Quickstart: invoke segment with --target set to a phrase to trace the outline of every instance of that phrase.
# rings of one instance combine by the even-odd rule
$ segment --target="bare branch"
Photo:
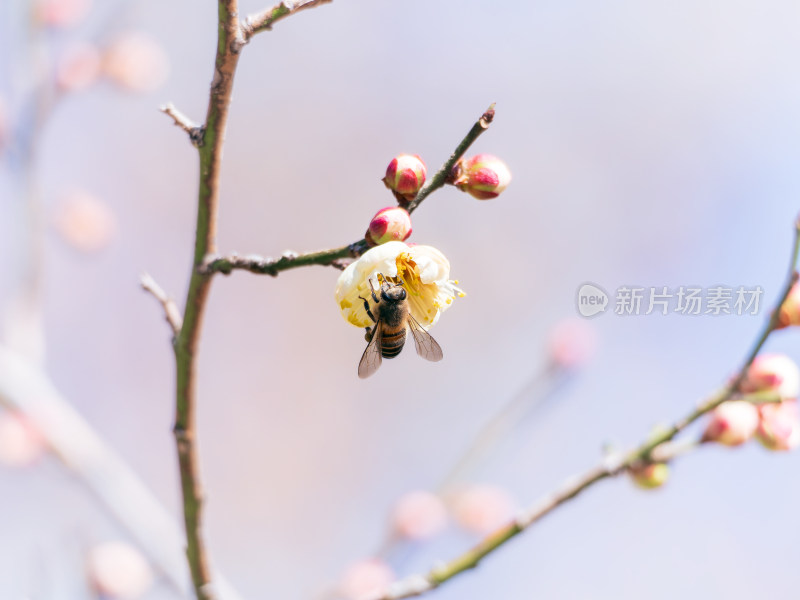
[[[161,304],[164,311],[166,320],[171,327],[174,336],[177,336],[180,332],[182,324],[182,319],[179,309],[175,303],[162,289],[149,274],[145,273],[141,277],[140,283],[142,288],[154,296],[157,301]]]
[[[194,252],[182,326],[174,342],[177,374],[175,420],[174,428],[180,473],[184,520],[187,543],[186,553],[197,600],[213,600],[216,595],[213,588],[209,555],[202,534],[203,496],[196,442],[197,356],[207,298],[210,290],[211,278],[200,270],[206,255],[216,252],[216,238],[222,154],[235,73],[240,54],[236,42],[241,38],[237,0],[218,0],[218,36],[214,69],[206,118],[198,148],[199,162],[198,203]]]
[[[300,11],[332,2],[332,0],[301,0],[296,2],[284,1],[271,8],[257,14],[248,16],[241,25],[242,39],[242,44],[247,44],[254,35],[263,31],[271,30],[273,24],[284,18]]]
[[[688,426],[723,403],[738,395],[739,388],[751,365],[771,333],[779,327],[779,312],[792,287],[798,279],[796,267],[800,250],[800,223],[796,222],[794,242],[788,277],[778,303],[735,378],[722,391],[712,396],[665,431],[652,437],[631,452],[611,456],[600,465],[566,482],[560,489],[546,496],[526,510],[521,512],[513,521],[490,534],[474,547],[456,558],[433,569],[424,575],[416,574],[392,584],[377,600],[397,600],[423,594],[437,587],[469,569],[476,568],[482,559],[493,552],[517,535],[527,529],[561,505],[574,498],[593,485],[643,463],[668,460],[687,450],[679,445],[671,446],[672,440]]]
[[[203,143],[204,131],[204,127],[195,123],[175,107],[171,102],[159,108],[160,110],[172,118],[175,125],[179,127],[187,133],[191,142],[195,147],[199,147]]]
[[[279,272],[293,268],[311,265],[331,266],[343,270],[342,259],[359,257],[367,248],[367,243],[363,240],[349,245],[329,250],[300,254],[287,251],[278,259],[261,257],[252,255],[243,257],[234,254],[226,257],[208,256],[201,268],[202,272],[210,274],[218,272],[228,275],[235,269],[247,270],[253,273],[277,276]]]

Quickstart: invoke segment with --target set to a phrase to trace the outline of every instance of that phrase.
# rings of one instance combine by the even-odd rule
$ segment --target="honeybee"
[[[358,366],[358,374],[360,378],[366,378],[373,374],[381,365],[382,357],[393,358],[400,353],[405,343],[408,329],[413,337],[418,355],[427,360],[435,362],[443,358],[442,349],[434,339],[416,320],[410,313],[406,290],[401,279],[398,283],[391,283],[380,273],[378,281],[382,281],[378,297],[370,279],[369,285],[372,298],[376,306],[376,316],[371,309],[368,299],[362,298],[367,314],[375,324],[367,333],[369,341]]]

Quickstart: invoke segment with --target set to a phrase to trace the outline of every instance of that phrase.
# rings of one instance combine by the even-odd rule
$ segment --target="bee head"
[[[381,298],[385,301],[396,302],[405,300],[407,296],[406,290],[400,285],[383,285],[381,291]]]

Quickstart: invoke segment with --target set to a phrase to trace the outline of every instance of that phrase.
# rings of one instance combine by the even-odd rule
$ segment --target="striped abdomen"
[[[399,330],[389,333],[384,329],[381,339],[381,353],[384,358],[393,358],[400,353],[406,340],[406,327],[401,327]]]

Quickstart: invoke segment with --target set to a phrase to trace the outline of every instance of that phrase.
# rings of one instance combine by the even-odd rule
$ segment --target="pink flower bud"
[[[0,463],[12,467],[21,467],[28,466],[36,462],[43,454],[46,448],[43,436],[39,431],[23,414],[12,412],[5,412],[0,415]]]
[[[766,391],[775,391],[783,400],[796,399],[800,390],[800,371],[794,361],[784,354],[763,354],[756,357],[749,369],[739,389],[745,394]]]
[[[791,289],[785,301],[781,306],[778,318],[779,328],[800,325],[800,284],[795,283]]]
[[[380,559],[365,559],[350,566],[343,575],[338,590],[342,597],[348,600],[370,600],[381,595],[394,580],[395,576],[390,566]]]
[[[393,191],[398,199],[408,202],[412,200],[425,183],[426,177],[426,166],[420,157],[416,155],[401,154],[392,159],[388,166],[383,180],[387,188]]]
[[[738,446],[749,440],[755,433],[759,421],[758,410],[753,404],[745,401],[726,401],[711,412],[709,421],[703,436],[703,440],[716,442],[728,446]]]
[[[108,77],[123,88],[135,92],[148,92],[157,89],[167,78],[169,71],[169,64],[167,56],[160,44],[144,33],[128,32],[117,37],[106,50],[103,63],[103,70]]]
[[[459,526],[469,531],[484,535],[505,524],[512,519],[516,507],[516,503],[508,492],[500,487],[488,485],[477,485],[468,488],[458,493],[453,500],[452,508],[454,517]]]
[[[90,0],[37,0],[34,11],[35,19],[44,25],[54,27],[68,27],[76,24],[84,18],[88,12],[90,7]]]
[[[767,448],[771,450],[791,450],[800,445],[800,411],[797,401],[786,401],[775,404],[765,404],[759,407],[760,419],[757,434],[758,440]]]
[[[629,473],[633,482],[638,486],[644,489],[654,489],[662,486],[667,480],[669,476],[669,466],[664,463],[651,463],[640,467],[636,467],[629,469]]]
[[[3,97],[0,97],[0,155],[9,144],[11,129],[8,108],[6,103]]]
[[[576,318],[569,318],[561,321],[554,326],[550,333],[549,346],[549,353],[552,361],[556,366],[564,368],[577,368],[582,366],[593,356],[596,346],[596,333],[592,325],[585,320]]]
[[[110,600],[131,600],[139,597],[146,592],[152,582],[152,572],[147,562],[138,550],[129,544],[122,542],[106,542],[96,546],[88,553],[86,569],[89,581],[98,594]]]
[[[116,229],[116,218],[106,204],[86,192],[74,191],[68,194],[61,200],[56,223],[57,229],[67,243],[84,252],[96,252],[106,247],[113,239]]]
[[[84,89],[96,81],[100,71],[101,61],[100,53],[94,45],[87,43],[76,43],[66,48],[59,60],[56,71],[56,80],[59,87],[67,91],[76,91]]]
[[[479,200],[491,199],[497,197],[507,186],[511,180],[510,171],[503,161],[498,158],[488,154],[481,154],[459,161],[454,167],[452,175],[453,182],[460,190],[465,191]]]
[[[412,226],[409,213],[405,209],[398,207],[387,207],[377,212],[371,221],[366,235],[367,241],[372,245],[380,245],[390,241],[404,241],[412,234]]]
[[[391,519],[393,529],[403,537],[418,540],[427,539],[439,534],[447,525],[447,513],[444,503],[437,495],[427,491],[413,491],[402,496],[396,504],[392,512]]]

